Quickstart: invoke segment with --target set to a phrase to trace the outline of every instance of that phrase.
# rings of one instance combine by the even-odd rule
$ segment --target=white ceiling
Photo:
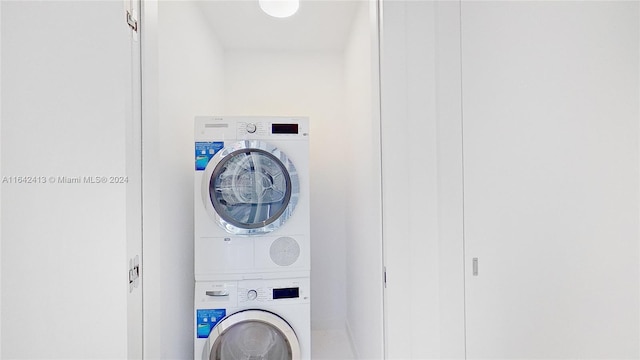
[[[259,8],[258,0],[210,0],[198,2],[215,35],[226,49],[294,50],[342,50],[348,37],[357,5],[364,1],[334,0],[301,0],[298,12],[291,17],[282,19],[272,17],[266,14]]]

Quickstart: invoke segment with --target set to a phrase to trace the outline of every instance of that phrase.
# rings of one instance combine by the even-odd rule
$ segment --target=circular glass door
[[[208,339],[209,360],[298,360],[300,356],[299,344],[293,330],[286,321],[273,313],[257,310],[247,310],[232,315],[222,320],[213,330]]]
[[[292,162],[278,149],[263,142],[255,141],[243,141],[220,151],[211,161],[205,170],[203,189],[206,194],[205,205],[213,210],[213,214],[219,224],[229,232],[235,234],[253,234],[270,232],[282,225],[290,216],[297,202],[299,187],[297,173]]]

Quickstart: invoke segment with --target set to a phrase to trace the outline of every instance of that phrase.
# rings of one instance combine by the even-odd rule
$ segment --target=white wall
[[[157,118],[147,117],[145,123],[144,173],[145,177],[145,228],[144,256],[145,292],[145,357],[154,359],[161,358],[192,358],[194,329],[192,316],[194,283],[193,262],[193,116],[222,113],[223,53],[195,2],[159,2],[157,18],[153,14],[154,4],[148,4],[149,22],[157,21],[158,39],[157,73],[146,76],[149,81],[154,81],[153,76],[158,76]],[[147,58],[153,67],[155,59]]]
[[[70,359],[123,358],[127,356],[127,315],[126,192],[123,184],[53,184],[48,177],[69,176],[126,176],[126,136],[132,112],[126,96],[130,94],[131,47],[122,2],[2,2],[2,177],[43,176],[47,184],[2,184],[2,300],[1,317],[3,358],[65,358]]]
[[[297,115],[310,117],[310,159],[311,213],[311,284],[313,291],[311,310],[312,325],[313,329],[343,328],[346,311],[346,281],[345,276],[346,260],[346,190],[343,183],[350,166],[344,154],[345,149],[349,149],[348,138],[348,121],[344,112],[343,58],[341,53],[302,51],[227,51],[225,55],[225,115]]]
[[[383,279],[382,256],[380,150],[378,81],[377,44],[377,3],[361,2],[358,7],[344,54],[345,60],[345,113],[344,118],[349,130],[348,137],[348,146],[343,153],[350,165],[346,177],[347,181],[346,200],[347,204],[346,219],[346,231],[347,327],[356,356],[363,359],[381,359],[384,353],[383,328]]]

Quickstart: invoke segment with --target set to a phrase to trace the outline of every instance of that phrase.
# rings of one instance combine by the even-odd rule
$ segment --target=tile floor
[[[347,333],[343,330],[313,330],[311,335],[312,339],[312,360],[342,360],[355,359]]]

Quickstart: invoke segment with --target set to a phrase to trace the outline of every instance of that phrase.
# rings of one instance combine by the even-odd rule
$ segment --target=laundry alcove
[[[148,85],[142,98],[149,108],[158,108],[156,116],[148,112],[143,115],[143,132],[149,139],[143,146],[145,180],[144,187],[149,194],[162,194],[146,197],[157,203],[156,210],[145,212],[145,309],[144,313],[145,357],[182,357],[193,352],[193,200],[193,121],[195,116],[209,115],[288,116],[308,116],[310,121],[311,251],[311,330],[338,331],[360,357],[382,358],[382,288],[383,284],[381,216],[377,3],[361,1],[302,1],[297,14],[289,18],[273,18],[261,11],[257,1],[190,1],[145,3],[146,32],[143,36],[143,83]]]

